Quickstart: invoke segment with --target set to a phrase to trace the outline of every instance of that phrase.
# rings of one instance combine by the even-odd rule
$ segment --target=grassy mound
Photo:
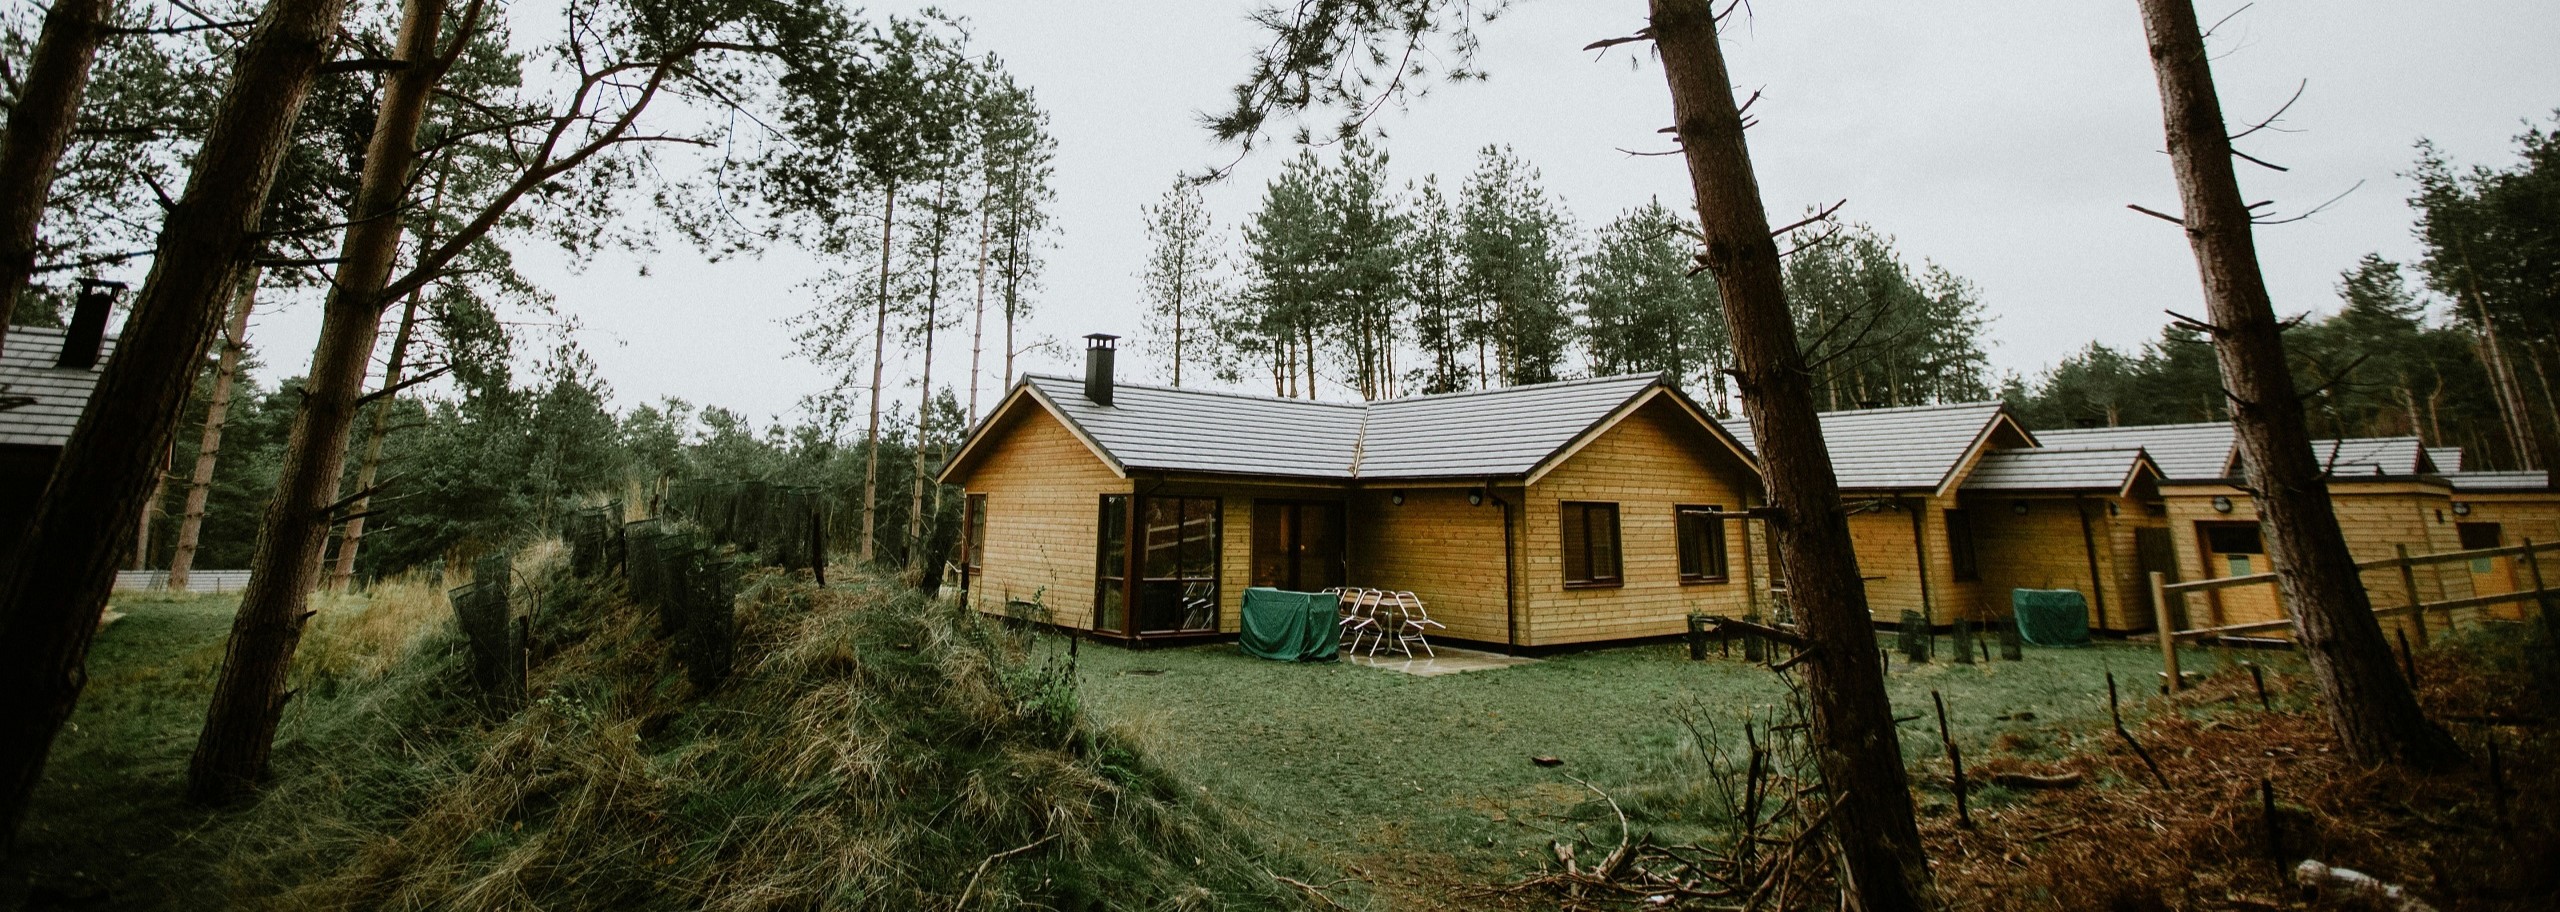
[[[655,618],[606,587],[546,574],[518,598],[538,598],[528,703],[507,714],[479,709],[449,616],[418,608],[432,597],[377,597],[317,618],[272,784],[256,807],[180,820],[175,857],[153,867],[155,878],[199,878],[197,889],[169,888],[173,906],[216,901],[278,909],[885,909],[966,908],[1145,909],[1290,908],[1301,900],[1254,844],[1082,711],[1071,666],[1033,660],[1029,635],[882,584],[826,589],[767,571],[745,584],[736,670],[715,691],[698,694],[655,631]],[[180,672],[148,674],[158,689],[202,694],[201,647],[179,651]],[[176,792],[182,752],[131,785]],[[128,883],[101,897],[129,907],[148,899]]]

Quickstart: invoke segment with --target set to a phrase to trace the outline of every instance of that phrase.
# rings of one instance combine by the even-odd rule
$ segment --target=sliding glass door
[[[1221,562],[1220,501],[1213,497],[1104,495],[1100,503],[1094,624],[1095,631],[1126,637],[1215,632],[1218,628],[1220,597],[1218,576]]]

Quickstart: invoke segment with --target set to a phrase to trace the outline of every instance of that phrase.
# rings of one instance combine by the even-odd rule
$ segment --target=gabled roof
[[[2463,449],[2457,446],[2427,448],[2428,456],[2440,472],[2451,473],[2463,471]]]
[[[1118,468],[1322,478],[1349,478],[1363,411],[1357,404],[1307,401],[1189,389],[1122,384],[1113,386],[1114,406],[1100,406],[1085,398],[1081,378],[1028,374],[1022,383]]]
[[[1922,489],[1943,493],[1955,481],[1960,470],[2004,428],[2013,432],[2029,446],[2037,445],[2037,437],[2018,424],[2000,401],[1828,412],[1820,415],[1826,447],[1843,491],[1904,491]],[[1737,423],[1734,430],[1748,445],[1753,442],[1744,425]]]
[[[24,326],[12,326],[0,348],[0,445],[62,446],[66,443],[98,382],[102,369],[116,342],[112,336],[104,342],[98,368],[64,369],[55,367],[64,343],[64,330]]]
[[[1081,378],[1033,374],[1025,377],[943,468],[945,478],[969,461],[1001,420],[1028,407],[1050,411],[1118,474],[1149,471],[1331,480],[1498,478],[1527,477],[1559,461],[1603,429],[1655,400],[1667,399],[1692,416],[1749,468],[1747,450],[1658,374],[1629,375],[1365,403],[1333,403],[1146,385],[1114,384],[1110,407],[1086,399]]]
[[[2224,422],[2053,430],[2038,431],[2038,439],[2049,448],[2116,448],[2137,447],[2144,450],[2168,480],[2213,480],[2231,477],[2234,439],[2230,424]]]
[[[2314,457],[2331,477],[2346,478],[2379,476],[2402,477],[2433,473],[2436,469],[2418,437],[2403,437],[2313,440]]]
[[[2545,491],[2552,488],[2550,473],[2542,471],[2490,471],[2460,472],[2443,473],[2457,492]]]
[[[1624,407],[1632,408],[1644,392],[1662,386],[1659,375],[1642,374],[1381,401],[1370,406],[1356,473],[1363,478],[1504,477],[1528,474]]]
[[[2102,492],[2112,494],[2129,494],[2146,477],[2157,480],[2160,470],[2141,448],[2039,449],[1996,450],[1985,454],[1960,487],[1966,492]]]

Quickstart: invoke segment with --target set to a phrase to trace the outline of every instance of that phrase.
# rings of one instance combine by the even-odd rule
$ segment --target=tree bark
[[[86,680],[83,664],[126,540],[118,533],[141,511],[156,461],[173,432],[252,241],[258,217],[317,70],[327,60],[344,10],[344,0],[272,0],[238,53],[235,68],[197,154],[187,187],[161,227],[152,268],[90,402],[55,470],[27,537],[0,582],[0,712],[0,844],[14,837],[41,773],[44,758]]]
[[[891,262],[897,188],[893,182],[885,188],[881,251],[875,306],[875,327],[865,464],[866,469],[858,557],[862,564],[871,564],[875,555],[876,510],[879,478],[881,404],[884,379],[885,340],[890,296]]]
[[[388,358],[382,383],[383,399],[374,405],[364,450],[355,481],[357,492],[367,491],[375,485],[388,432],[388,422],[404,372],[406,356],[412,340],[418,304],[417,295],[407,298]],[[347,508],[351,514],[339,536],[339,548],[327,585],[332,592],[345,592],[350,588],[355,564],[365,532],[370,499],[370,495],[357,497]]]
[[[37,253],[37,232],[61,156],[69,143],[111,6],[106,0],[54,0],[46,15],[37,42],[28,59],[20,95],[9,110],[5,136],[0,136],[0,342],[4,342],[16,304],[32,274]]]
[[[2250,214],[2233,175],[2232,151],[2191,0],[2138,0],[2163,103],[2167,147],[2179,185],[2185,230],[2199,267],[2216,355],[2280,593],[2294,616],[2301,644],[2319,682],[2333,726],[2351,756],[2368,763],[2397,762],[2425,770],[2461,763],[2461,750],[2445,732],[2426,719],[2393,659],[2337,522],[2287,362],[2278,323],[2256,259]]]
[[[218,364],[199,450],[192,473],[169,569],[168,589],[183,592],[188,586],[193,562],[200,543],[201,529],[238,370],[245,351],[248,319],[253,309],[261,270],[254,263],[245,268]]]
[[[395,71],[386,83],[355,199],[304,392],[283,456],[276,494],[268,504],[259,541],[202,732],[190,763],[187,793],[195,802],[224,803],[248,796],[264,773],[285,695],[285,686],[328,534],[348,444],[383,310],[383,293],[396,260],[403,229],[401,208],[416,155],[416,139],[428,102],[444,71],[436,57],[444,0],[405,0],[397,53],[408,65]]]
[[[1744,404],[1758,441],[1769,503],[1781,516],[1770,524],[1799,626],[1813,656],[1803,664],[1813,743],[1831,800],[1843,882],[1865,912],[1933,908],[1938,904],[1916,823],[1863,585],[1784,286],[1779,253],[1766,216],[1718,39],[1712,0],[1651,0],[1651,25],[1672,96],[1676,129],[1692,179],[1704,241],[1703,261],[1715,277],[1731,335]]]

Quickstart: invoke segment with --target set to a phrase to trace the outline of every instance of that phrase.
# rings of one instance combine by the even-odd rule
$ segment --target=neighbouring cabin
[[[2527,537],[2560,536],[2560,496],[2553,495],[2547,473],[2461,472],[2459,448],[2427,448],[2414,436],[2314,441],[2314,456],[2323,464],[2331,502],[2352,556],[2361,563],[2394,559],[2403,551],[2416,555],[2519,544]],[[2241,482],[2245,466],[2228,423],[2046,431],[2038,436],[2049,445],[2142,445],[2161,466],[2160,507],[2166,514],[2174,581],[2232,577],[2271,572],[2255,502]],[[2419,565],[2405,576],[2389,568],[2365,570],[2362,581],[2376,607],[2423,601],[2454,599],[2521,588],[2521,561],[2500,557],[2460,563]],[[2188,629],[2284,619],[2274,586],[2234,586],[2173,600],[2173,623]],[[2517,617],[2518,606],[2499,606],[2491,613]]]
[[[1757,611],[1766,581],[1765,547],[1742,517],[1757,502],[1758,470],[1737,441],[1660,375],[1636,375],[1366,403],[1331,403],[1118,383],[1111,380],[1111,339],[1095,337],[1085,379],[1032,375],[1021,380],[945,466],[941,480],[964,489],[968,526],[962,551],[966,597],[976,607],[1125,641],[1182,641],[1234,633],[1244,588],[1262,586],[1307,591],[1343,586],[1413,591],[1453,639],[1519,649],[1678,634],[1691,613],[1740,615]]]
[[[1961,508],[1973,519],[1979,577],[1998,615],[2005,613],[2007,594],[2015,589],[2075,589],[2088,599],[2092,629],[2125,634],[2155,627],[2146,573],[2169,567],[2167,519],[2159,504],[2160,469],[2142,448],[2073,448],[2004,449],[1984,455],[1959,487]]]
[[[2079,589],[2091,601],[2091,626],[2119,632],[2148,628],[2149,609],[2140,558],[2162,522],[2152,501],[2159,471],[2139,447],[2047,448],[1999,402],[1833,411],[1822,415],[1825,443],[1838,477],[1872,617],[1880,623],[1895,623],[1907,612],[1917,612],[1934,626],[2007,617],[2014,588]]]
[[[104,333],[113,293],[102,286],[83,293],[68,329],[12,326],[0,347],[0,554],[14,550],[25,533],[61,453],[92,396],[107,358],[114,352],[115,340]]]

